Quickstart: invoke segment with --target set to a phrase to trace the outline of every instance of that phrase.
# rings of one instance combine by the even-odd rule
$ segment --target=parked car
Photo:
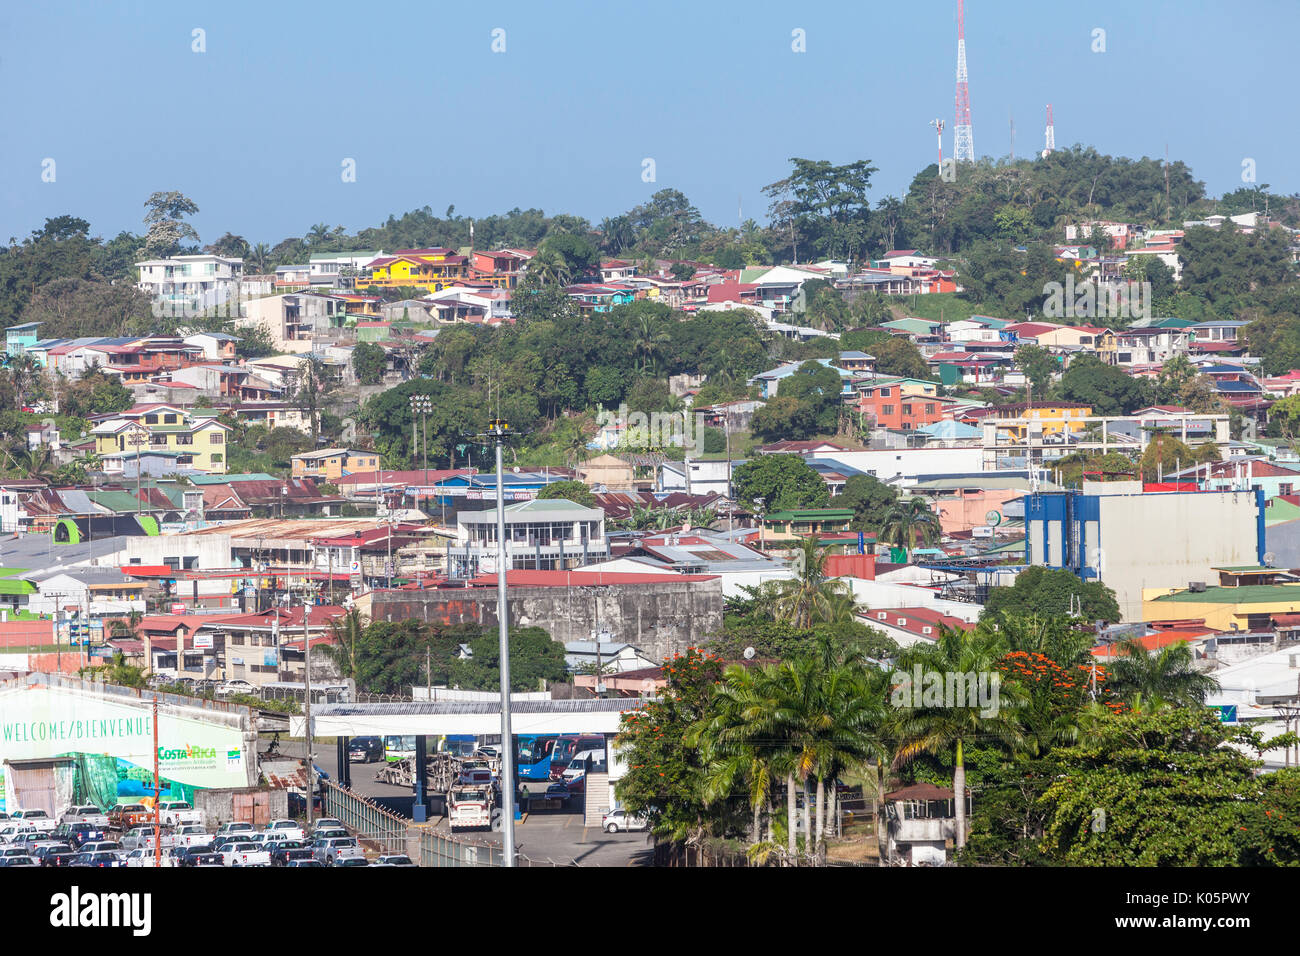
[[[0,848],[0,864],[5,860],[21,857],[29,857],[31,854],[26,846],[19,844],[11,844]]]
[[[608,833],[615,833],[621,830],[628,831],[645,831],[648,827],[648,818],[643,814],[629,814],[625,809],[615,809],[603,815],[602,820],[602,829]]]
[[[185,867],[195,865],[194,861],[197,856],[206,853],[214,853],[212,843],[197,843],[195,844],[178,846],[174,849],[178,866]]]
[[[44,853],[38,857],[40,865],[50,867],[67,867],[78,852],[66,844],[61,844],[56,847],[46,849]]]
[[[105,852],[112,853],[116,859],[120,859],[125,856],[125,852],[122,846],[119,842],[106,840],[105,841],[89,842],[78,848],[79,852],[92,854]]]
[[[99,851],[95,852],[85,852],[77,854],[68,865],[74,867],[116,868],[122,866],[122,861],[115,852],[107,851]]]
[[[220,866],[224,866],[224,859],[221,854],[213,852],[194,854],[191,865],[197,867]]]
[[[95,826],[88,822],[77,822],[66,826],[66,832],[59,834],[75,847],[80,847],[89,842],[105,841],[108,837],[106,828]]]
[[[206,844],[211,840],[211,836],[201,824],[183,824],[176,829],[174,835],[177,844],[181,846],[189,846],[197,844]]]
[[[229,867],[250,866],[271,866],[270,854],[267,849],[256,843],[247,841],[227,844],[220,852],[224,865]]]
[[[71,805],[59,813],[58,817],[59,823],[87,823],[99,829],[107,829],[110,824],[108,816],[95,805]]]
[[[384,749],[382,739],[377,736],[362,736],[349,739],[348,747],[348,760],[355,762],[368,763],[382,761],[384,757]]]
[[[231,821],[220,825],[215,834],[216,837],[222,837],[227,835],[240,834],[247,834],[255,832],[255,827],[250,823]]]
[[[323,865],[320,861],[310,857],[306,858],[299,858],[295,857],[286,864],[286,866],[295,868],[322,867]]]
[[[107,815],[110,827],[121,831],[127,830],[153,815],[151,808],[139,803],[130,804],[117,804],[108,811]]]
[[[25,854],[18,856],[11,856],[0,859],[0,866],[7,868],[13,867],[34,866],[38,865],[37,861],[30,856]]]
[[[290,859],[295,858],[292,854],[299,853],[304,853],[308,856],[312,856],[312,847],[304,840],[286,840],[275,843],[270,850],[273,866],[284,866]]]
[[[52,832],[58,827],[58,821],[44,810],[37,808],[17,811],[10,816],[13,821],[22,821],[24,824],[28,824],[43,832]]]
[[[385,854],[378,857],[373,865],[378,866],[416,867],[416,865],[407,854]]]
[[[152,848],[154,844],[154,827],[150,825],[140,825],[129,831],[121,841],[122,848],[130,851],[146,846]],[[158,842],[165,851],[175,845],[176,840],[174,832],[168,827],[161,827],[158,834]]]
[[[342,821],[335,818],[324,817],[316,819],[313,829],[315,835],[324,829],[337,829],[346,830],[345,826]]]
[[[176,865],[174,858],[168,853],[163,853],[160,858],[156,857],[154,850],[150,847],[140,847],[129,852],[124,861],[125,867],[154,867],[156,863],[164,867],[171,867]]]
[[[186,823],[203,824],[203,817],[201,811],[195,810],[190,803],[183,801],[161,801],[159,807],[161,822],[169,826],[176,826]]]
[[[344,838],[351,836],[345,828],[341,827],[319,828],[313,831],[312,837],[313,841],[325,839]]]
[[[68,842],[49,842],[41,845],[32,850],[32,854],[38,861],[43,862],[46,857],[52,853],[66,851],[70,853],[74,852],[74,848]]]
[[[369,865],[368,861],[363,855],[358,857],[345,857],[338,859],[334,865],[341,867],[361,867]]]
[[[327,866],[334,865],[341,859],[354,858],[359,856],[364,857],[364,852],[352,837],[334,837],[318,839],[313,846],[315,858]]]
[[[215,693],[216,699],[222,699],[241,694],[256,695],[257,688],[252,683],[242,679],[230,679],[216,689]]]
[[[264,833],[274,834],[278,837],[295,840],[304,840],[306,835],[303,829],[297,822],[288,819],[272,820],[265,828]]]
[[[11,843],[15,842],[18,836],[25,833],[30,833],[37,832],[35,827],[31,824],[26,824],[19,820],[12,820],[0,826],[0,843]]]
[[[297,864],[301,864],[302,861],[310,861],[314,865],[322,865],[315,859],[313,850],[310,847],[304,846],[285,851],[283,855],[283,862],[278,865],[285,866],[291,866]]]

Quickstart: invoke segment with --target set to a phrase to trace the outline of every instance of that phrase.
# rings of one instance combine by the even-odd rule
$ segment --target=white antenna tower
[[[1052,108],[1052,104],[1046,104],[1047,118],[1045,132],[1045,147],[1042,153],[1042,157],[1045,158],[1055,150],[1054,126]]]
[[[958,0],[958,54],[956,80],[956,110],[954,134],[954,157],[957,162],[974,162],[973,135],[971,122],[967,70],[964,37],[964,0]]]

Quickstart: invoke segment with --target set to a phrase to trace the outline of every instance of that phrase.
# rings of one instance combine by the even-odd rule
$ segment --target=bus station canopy
[[[312,707],[312,722],[315,735],[321,737],[341,736],[428,735],[470,734],[482,737],[501,733],[501,710],[499,701],[420,701],[416,702],[364,704],[317,704]],[[557,733],[618,733],[621,713],[638,709],[644,704],[640,698],[594,698],[578,700],[518,701],[511,704],[511,728],[514,735]],[[305,736],[305,717],[297,714],[290,719],[291,736]]]

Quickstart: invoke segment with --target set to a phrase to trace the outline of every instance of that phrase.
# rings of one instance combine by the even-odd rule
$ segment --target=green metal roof
[[[813,520],[818,519],[827,520],[839,518],[852,518],[855,513],[853,509],[795,509],[790,510],[771,512],[765,516],[763,520]]]
[[[1208,586],[1204,592],[1193,592],[1185,590],[1155,598],[1156,601],[1174,603],[1199,603],[1232,605],[1271,604],[1293,602],[1300,608],[1300,585],[1249,585],[1234,587]]]
[[[246,473],[242,474],[202,475],[190,475],[190,481],[195,485],[211,485],[226,484],[237,481],[265,481],[276,480],[273,476],[263,473]]]

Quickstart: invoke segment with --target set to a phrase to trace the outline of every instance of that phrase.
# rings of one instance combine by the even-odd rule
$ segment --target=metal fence
[[[366,797],[327,781],[322,781],[325,788],[325,814],[340,820],[361,839],[378,844],[385,852],[406,853],[408,846],[408,831],[412,822],[375,804]]]
[[[453,838],[447,834],[427,828],[419,829],[419,865],[432,867],[503,866],[503,851],[501,847],[490,843],[469,842]]]

